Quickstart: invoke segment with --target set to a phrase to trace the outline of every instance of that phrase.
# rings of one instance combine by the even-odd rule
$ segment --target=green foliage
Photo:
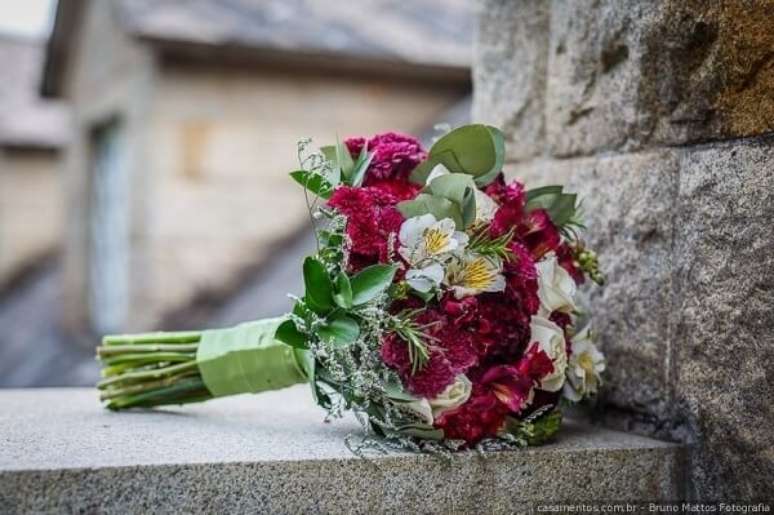
[[[350,281],[345,272],[339,272],[335,281],[335,291],[333,298],[336,304],[343,309],[349,309],[353,307],[353,294]]]
[[[316,312],[320,314],[326,314],[335,307],[333,297],[333,284],[323,264],[313,257],[307,257],[303,265],[303,274],[305,286],[305,297],[311,308]]]
[[[353,306],[360,306],[374,299],[386,291],[392,283],[397,267],[394,265],[377,264],[365,268],[351,278],[352,302]]]
[[[346,315],[341,314],[328,320],[326,324],[319,327],[318,332],[319,337],[324,340],[332,343],[337,346],[344,346],[349,345],[357,339],[360,333],[360,329],[358,323],[352,318]]]
[[[545,209],[556,226],[561,228],[574,223],[577,210],[577,194],[569,194],[563,192],[563,186],[557,185],[551,185],[527,191],[526,196],[526,207],[527,211],[538,209]]]
[[[292,178],[307,190],[326,200],[329,199],[333,191],[333,185],[321,175],[312,171],[302,170],[297,170],[290,173],[291,178]]]
[[[467,249],[475,253],[493,259],[504,261],[510,260],[513,256],[509,246],[514,233],[513,227],[506,233],[497,238],[493,238],[489,235],[488,226],[483,226],[475,230],[469,241]]]
[[[307,337],[297,329],[296,325],[292,320],[288,319],[283,322],[279,325],[275,334],[275,338],[280,341],[295,348],[302,349],[307,349]]]
[[[414,374],[422,369],[429,359],[429,350],[426,343],[432,339],[425,330],[431,326],[427,325],[423,326],[416,323],[413,318],[419,310],[413,310],[404,312],[392,318],[389,324],[389,329],[407,343],[407,348],[410,362],[412,366],[412,374]]]
[[[357,160],[353,160],[351,155],[345,144],[338,142],[337,145],[323,146],[320,150],[327,160],[331,168],[340,172],[341,183],[357,187],[361,186],[368,168],[373,158],[374,153],[369,153],[365,145],[358,156]]]
[[[432,180],[424,190],[436,197],[441,197],[450,201],[456,205],[460,211],[462,224],[457,227],[461,230],[467,227],[474,221],[476,213],[476,204],[475,197],[476,185],[472,177],[468,174],[456,173],[439,176]]]
[[[510,417],[506,417],[505,431],[516,441],[528,446],[542,445],[551,439],[558,431],[561,425],[562,417],[561,409],[554,409],[547,413],[544,411],[535,412],[524,420],[520,420]]]
[[[360,154],[355,162],[349,182],[352,186],[357,187],[361,186],[365,177],[366,172],[374,156],[374,153],[368,153],[366,145],[363,145]]]
[[[454,221],[457,228],[461,230],[464,226],[462,212],[459,206],[446,198],[438,197],[425,193],[420,193],[415,199],[411,200],[403,201],[397,204],[397,209],[405,218],[409,218],[423,215],[428,213],[434,215],[437,220],[446,218],[450,218]]]
[[[460,127],[446,134],[433,144],[429,152],[428,159],[422,163],[412,172],[411,178],[415,183],[423,184],[436,164],[442,164],[453,173],[462,173],[472,175],[475,179],[475,183],[480,187],[486,186],[495,178],[502,168],[505,156],[504,137],[498,128],[480,124],[472,124]]]

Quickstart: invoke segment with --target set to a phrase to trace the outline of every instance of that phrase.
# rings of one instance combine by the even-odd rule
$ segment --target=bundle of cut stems
[[[103,378],[97,385],[100,391],[100,400],[106,401],[106,407],[115,410],[136,407],[150,407],[164,405],[176,405],[207,400],[213,397],[203,383],[196,356],[202,334],[198,331],[188,331],[106,336],[97,350],[97,358],[104,365],[101,374]]]

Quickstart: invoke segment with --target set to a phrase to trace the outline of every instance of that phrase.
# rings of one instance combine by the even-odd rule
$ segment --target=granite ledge
[[[475,452],[457,453],[450,461],[408,453],[392,453],[365,461],[353,455],[344,444],[344,436],[361,430],[352,417],[326,424],[304,385],[277,392],[217,400],[200,405],[151,411],[112,413],[101,408],[92,389],[0,390],[0,512],[167,512],[256,511],[278,513],[383,512],[468,513],[521,511],[539,500],[582,499],[676,500],[683,497],[684,449],[678,445],[567,421],[555,442],[538,448],[493,453],[483,458]]]

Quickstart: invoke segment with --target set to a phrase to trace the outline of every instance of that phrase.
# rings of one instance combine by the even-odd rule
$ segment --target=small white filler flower
[[[601,374],[605,369],[606,361],[604,356],[593,343],[590,328],[586,327],[573,338],[567,373],[567,381],[564,386],[563,395],[568,399],[574,402],[578,402],[583,398],[596,394],[599,387],[602,383]]]

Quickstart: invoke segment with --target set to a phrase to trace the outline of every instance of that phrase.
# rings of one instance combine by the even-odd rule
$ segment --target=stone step
[[[0,391],[0,512],[113,513],[163,512],[360,513],[508,513],[529,511],[536,503],[550,501],[641,500],[675,500],[683,498],[684,449],[677,445],[567,421],[555,442],[541,447],[481,455],[473,451],[457,453],[449,460],[427,455],[392,453],[366,460],[354,456],[345,446],[344,437],[361,429],[352,417],[324,424],[322,411],[314,405],[306,387],[302,385],[277,392],[223,399],[200,405],[151,411],[113,413],[100,408],[94,389],[75,388]]]

